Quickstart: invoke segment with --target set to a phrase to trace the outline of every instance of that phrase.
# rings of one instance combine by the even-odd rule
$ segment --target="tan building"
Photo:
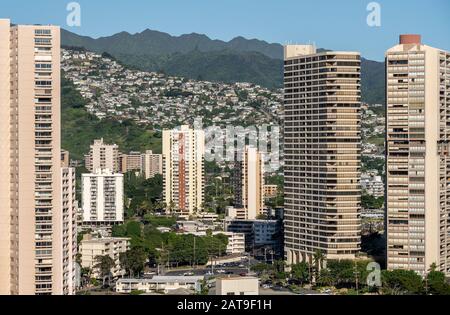
[[[203,130],[194,130],[185,125],[178,129],[168,130],[163,130],[163,161],[164,201],[168,211],[176,212],[186,216],[202,211],[204,199],[204,165],[205,143],[205,135]]]
[[[285,51],[284,84],[285,88],[284,107],[285,209],[284,213],[285,237],[285,253],[288,264],[304,261],[312,262],[313,254],[320,250],[327,259],[354,259],[360,248],[360,214],[361,192],[359,181],[360,174],[361,128],[360,55],[355,52],[317,52],[313,45],[287,45]]]
[[[387,269],[409,269],[424,275],[432,264],[436,263],[438,269],[450,276],[450,239],[449,235],[450,223],[448,219],[450,212],[450,160],[449,156],[450,150],[449,140],[450,136],[449,118],[450,104],[450,53],[445,51],[424,45],[419,35],[401,35],[399,44],[388,50],[386,54],[387,80]]]
[[[232,276],[228,277],[222,277],[216,278],[216,295],[259,295],[259,279],[255,277],[241,277]]]
[[[162,167],[163,165],[162,154],[154,154],[152,150],[148,150],[143,154],[142,155],[142,165],[142,170],[141,168],[142,173],[145,177],[147,179],[154,177],[157,173],[162,175]]]
[[[62,163],[61,167],[69,167],[70,165],[70,156],[69,152],[65,150],[61,150],[61,163]]]
[[[124,173],[134,171],[139,171],[139,173],[142,169],[142,156],[141,152],[131,152],[128,154],[119,153],[119,171],[120,173]]]
[[[93,277],[100,278],[99,270],[93,267],[97,264],[96,257],[109,255],[114,261],[115,265],[111,272],[114,278],[125,275],[126,271],[121,268],[119,258],[121,253],[124,253],[130,249],[130,238],[94,238],[90,235],[85,235],[80,245],[81,265],[84,268],[90,268],[93,272]]]
[[[99,169],[103,170],[108,169],[114,172],[119,172],[120,168],[119,161],[119,147],[115,144],[105,144],[103,139],[94,140],[94,143],[90,146],[90,150],[89,154],[85,155],[85,167],[92,173]]]
[[[262,215],[264,208],[264,155],[255,148],[247,146],[246,145],[242,153],[242,158],[236,162],[235,169],[234,183],[235,203],[235,208],[242,208],[246,210],[246,219],[256,219],[258,215]]]
[[[77,217],[78,203],[76,199],[76,173],[75,168],[63,167],[61,169],[62,186],[61,184],[62,194],[61,198],[62,202],[62,228],[63,238],[62,242],[63,258],[63,293],[67,295],[71,295],[75,294],[76,284],[76,266],[77,244]]]
[[[265,198],[272,198],[277,197],[278,193],[278,186],[276,185],[264,185],[264,192]]]
[[[63,250],[63,217],[61,191],[60,102],[60,28],[55,26],[39,26],[11,25],[8,19],[0,19],[0,116],[2,120],[0,124],[0,205],[0,294],[19,294],[24,295],[63,294],[68,284],[64,281]]]

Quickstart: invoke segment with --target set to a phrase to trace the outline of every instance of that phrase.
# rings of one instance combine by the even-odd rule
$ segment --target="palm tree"
[[[317,250],[314,254],[313,257],[313,261],[315,265],[317,270],[320,271],[323,267],[323,261],[325,260],[325,256],[321,250]]]

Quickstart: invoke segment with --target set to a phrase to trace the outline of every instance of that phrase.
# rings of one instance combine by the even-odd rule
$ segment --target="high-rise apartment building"
[[[287,45],[285,49],[284,84],[285,88],[284,105],[284,144],[285,206],[284,217],[285,253],[288,264],[304,261],[312,261],[313,254],[320,250],[327,259],[353,259],[360,248],[360,214],[361,192],[359,181],[361,144],[360,123],[361,100],[360,85],[360,54],[355,52],[317,52],[313,45]]]
[[[189,215],[202,210],[204,199],[204,165],[205,143],[205,135],[203,130],[196,130],[192,129],[188,126],[184,125],[176,129],[163,131],[163,164],[164,200],[168,210],[179,213],[183,215]]]
[[[62,182],[61,189],[62,193],[61,197],[62,223],[62,232],[63,236],[62,245],[62,254],[63,290],[63,294],[67,295],[71,295],[75,294],[76,284],[76,266],[77,244],[77,219],[78,203],[76,199],[76,173],[75,168],[65,167],[61,167],[61,174]]]
[[[60,28],[55,26],[12,25],[8,19],[0,19],[0,116],[2,120],[0,124],[0,271],[0,294],[24,294],[28,295],[61,294],[66,293],[64,275],[64,248],[62,199],[61,190],[60,105]]]
[[[90,150],[89,154],[85,155],[85,167],[92,173],[99,169],[103,170],[108,169],[113,172],[119,172],[120,168],[119,161],[119,149],[118,145],[114,144],[106,144],[103,139],[94,140],[94,143],[90,146]]]
[[[97,169],[96,173],[82,174],[82,220],[84,225],[89,225],[106,226],[123,223],[124,219],[124,175],[119,173],[113,173],[108,169],[103,170]]]
[[[406,269],[413,270],[424,276],[431,264],[435,263],[440,271],[450,274],[450,159],[450,53],[422,44],[420,35],[401,35],[399,44],[389,49],[386,54],[387,80],[387,215],[387,269]]]
[[[145,177],[147,179],[154,177],[157,174],[162,174],[162,164],[163,166],[162,158],[162,154],[154,154],[152,150],[148,150],[143,154],[142,155],[142,170],[141,168],[142,173]]]
[[[255,148],[247,146],[245,146],[238,161],[235,162],[234,181],[235,207],[245,209],[246,215],[246,219],[256,219],[258,215],[263,214],[264,206],[264,155]]]

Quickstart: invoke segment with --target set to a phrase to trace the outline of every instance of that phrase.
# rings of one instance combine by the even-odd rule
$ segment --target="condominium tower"
[[[190,215],[199,212],[203,209],[204,195],[204,165],[205,143],[205,135],[203,130],[196,130],[192,129],[188,126],[184,125],[176,129],[163,131],[163,161],[164,201],[168,210],[179,213],[183,215]]]
[[[287,45],[285,49],[284,83],[285,87],[284,110],[285,206],[285,253],[288,264],[304,261],[311,262],[315,253],[319,251],[328,259],[353,259],[360,248],[360,213],[361,191],[359,182],[361,142],[360,127],[360,55],[355,52],[317,52],[313,45]]]
[[[0,127],[0,294],[24,294],[28,295],[61,294],[66,292],[65,287],[63,255],[64,239],[62,201],[62,190],[60,134],[60,28],[55,26],[36,26],[12,25],[8,19],[0,19],[0,116],[2,120]]]
[[[114,173],[108,169],[103,170],[97,169],[94,173],[86,174],[82,174],[82,217],[83,225],[106,226],[123,223],[124,219],[124,175],[119,173]]]
[[[255,148],[247,146],[245,146],[238,161],[235,162],[234,179],[234,190],[235,198],[234,207],[245,209],[245,219],[256,219],[258,215],[262,215],[264,208],[264,155]]]
[[[422,44],[420,35],[401,35],[399,44],[389,49],[386,54],[387,80],[387,232],[387,269],[408,269],[424,275],[434,262],[441,272],[450,275],[450,115],[450,53]]]

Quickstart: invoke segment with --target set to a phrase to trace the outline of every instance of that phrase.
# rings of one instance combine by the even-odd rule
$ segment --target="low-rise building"
[[[155,276],[150,279],[119,279],[116,283],[116,292],[121,293],[130,293],[133,291],[142,291],[148,293],[162,292],[166,294],[174,290],[183,289],[192,290],[194,294],[200,292],[201,288],[201,284],[204,279],[204,276]]]
[[[220,231],[219,231],[212,232],[212,235],[217,235],[222,234],[226,236],[227,236],[228,240],[227,249],[226,247],[226,252],[228,255],[241,254],[245,252],[245,234],[243,233],[224,232]],[[208,234],[205,232],[194,232],[192,233],[188,233],[198,236],[205,236]]]
[[[258,278],[254,277],[237,277],[221,277],[216,279],[216,295],[259,295],[259,282]]]
[[[99,277],[99,271],[93,267],[97,264],[96,257],[109,255],[114,260],[115,264],[111,272],[114,277],[124,276],[125,272],[121,267],[119,258],[120,254],[130,250],[130,238],[118,238],[114,237],[106,238],[94,238],[90,235],[85,235],[79,247],[79,252],[81,255],[81,266],[84,268],[88,268],[92,269],[94,277]]]

